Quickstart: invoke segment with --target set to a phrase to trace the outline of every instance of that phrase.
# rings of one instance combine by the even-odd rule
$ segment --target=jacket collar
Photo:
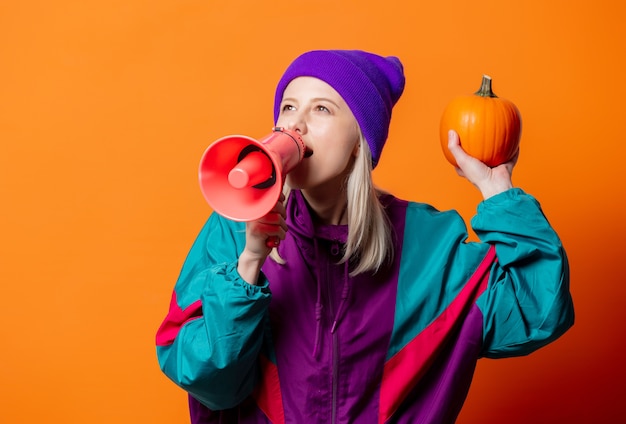
[[[348,230],[348,225],[316,225],[313,220],[309,206],[301,191],[297,190],[291,190],[286,207],[287,222],[290,232],[299,239],[310,239],[317,238],[342,243],[347,242]]]

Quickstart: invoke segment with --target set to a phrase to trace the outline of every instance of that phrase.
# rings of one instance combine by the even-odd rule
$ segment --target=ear
[[[360,137],[358,138],[352,153],[353,157],[355,157],[355,159],[358,155],[360,150],[361,141],[361,138]]]

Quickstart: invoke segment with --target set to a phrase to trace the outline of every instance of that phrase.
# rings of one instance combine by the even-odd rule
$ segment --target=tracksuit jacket
[[[245,225],[212,213],[192,247],[176,283],[168,314],[156,334],[157,354],[162,371],[189,394],[191,423],[299,423],[454,423],[467,395],[478,358],[496,358],[526,355],[561,336],[573,323],[574,313],[569,288],[569,268],[563,246],[534,198],[516,187],[481,202],[470,224],[481,241],[468,241],[467,227],[458,213],[385,195],[382,200],[393,228],[394,252],[392,264],[377,272],[350,277],[350,264],[338,264],[347,235],[347,226],[314,225],[302,193],[293,190],[287,201],[288,236],[278,247],[285,265],[268,258],[263,266],[258,285],[247,284],[237,273],[237,260],[245,244]]]

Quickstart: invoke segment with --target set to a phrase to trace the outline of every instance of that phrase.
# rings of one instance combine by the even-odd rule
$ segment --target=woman
[[[476,362],[481,357],[498,358],[528,354],[561,336],[573,323],[573,309],[569,289],[569,270],[563,246],[534,198],[512,185],[511,173],[517,159],[492,169],[463,152],[456,134],[451,131],[449,146],[458,164],[457,171],[479,189],[484,198],[471,224],[481,242],[466,242],[467,228],[456,211],[440,212],[425,204],[404,201],[374,188],[371,175],[386,142],[392,109],[402,94],[405,81],[401,62],[396,57],[382,57],[365,51],[310,51],[295,59],[278,83],[275,101],[275,124],[299,133],[312,154],[286,176],[286,195],[266,217],[243,224],[212,214],[193,245],[174,290],[170,310],[157,334],[157,356],[166,375],[190,394],[191,422],[195,423],[347,423],[454,423],[469,389]],[[266,244],[269,237],[282,240],[273,252]]]

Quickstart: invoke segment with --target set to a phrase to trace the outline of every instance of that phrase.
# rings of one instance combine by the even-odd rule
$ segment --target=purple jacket
[[[246,284],[236,272],[237,258],[245,243],[244,226],[213,214],[194,243],[176,284],[169,312],[157,334],[157,354],[163,372],[190,394],[191,423],[454,423],[467,395],[477,360],[481,357],[503,357],[525,355],[558,338],[573,324],[573,309],[569,289],[569,270],[563,247],[534,198],[515,188],[482,202],[471,224],[482,242],[467,242],[466,224],[456,212],[440,212],[427,205],[385,197],[386,210],[394,229],[395,252],[393,263],[379,273],[349,277],[350,265],[337,265],[348,227],[344,226],[314,226],[301,193],[293,191],[287,203],[289,234],[279,247],[284,266],[267,259],[258,286]]]

